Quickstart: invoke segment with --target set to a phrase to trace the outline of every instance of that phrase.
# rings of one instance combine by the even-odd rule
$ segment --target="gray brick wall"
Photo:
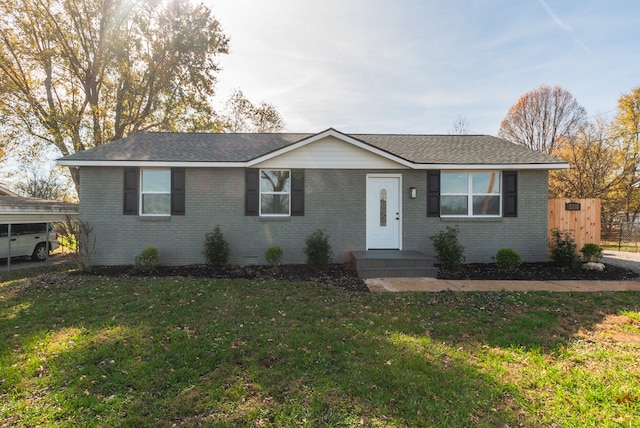
[[[123,168],[107,167],[82,167],[81,171],[80,216],[94,228],[97,245],[93,263],[100,265],[133,264],[136,255],[149,246],[158,247],[162,264],[173,265],[205,262],[201,252],[205,234],[219,224],[232,250],[231,264],[244,264],[245,258],[256,259],[259,264],[265,263],[264,254],[268,247],[277,245],[283,248],[283,263],[305,263],[304,241],[315,229],[324,228],[329,235],[336,262],[348,261],[350,251],[364,249],[366,238],[365,195],[367,170],[305,170],[305,217],[265,218],[244,216],[244,170],[240,168],[211,169],[207,168],[187,168],[186,173],[186,215],[160,219],[122,215]],[[545,171],[526,171],[519,174],[518,217],[487,220],[449,220],[426,217],[426,172],[405,170],[403,174],[403,248],[433,253],[430,236],[447,226],[458,226],[467,262],[490,262],[499,248],[512,247],[527,261],[546,260],[547,199],[546,186],[547,175]],[[418,188],[418,198],[413,200],[408,197],[409,186]]]

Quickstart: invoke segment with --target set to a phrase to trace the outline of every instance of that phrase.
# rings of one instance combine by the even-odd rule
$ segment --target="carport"
[[[66,217],[78,217],[78,204],[74,203],[54,201],[20,197],[16,196],[0,196],[0,224],[8,224],[8,243],[7,272],[11,267],[11,224],[36,223],[46,223],[46,224],[65,221]],[[45,262],[48,267],[48,250]],[[47,225],[47,236],[49,232]]]

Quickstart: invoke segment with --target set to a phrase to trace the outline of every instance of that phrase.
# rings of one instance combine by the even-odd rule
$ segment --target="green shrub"
[[[136,268],[146,271],[154,271],[159,264],[159,252],[157,248],[153,247],[146,247],[135,259],[135,264]]]
[[[304,252],[305,252],[307,265],[313,269],[323,271],[327,269],[331,263],[333,257],[333,253],[329,241],[329,237],[323,230],[318,229],[306,239],[305,244],[306,244]]]
[[[205,237],[205,241],[203,250],[203,254],[208,264],[216,268],[223,268],[227,267],[230,253],[230,247],[228,243],[225,239],[219,225],[216,225],[213,232],[207,233]]]
[[[568,267],[576,267],[579,263],[579,257],[577,253],[575,242],[570,232],[557,229],[552,229],[552,238],[550,244],[550,258],[553,263],[559,266]]]
[[[440,231],[435,235],[430,237],[436,252],[436,259],[440,264],[442,269],[449,272],[454,272],[459,270],[464,261],[464,247],[458,242],[458,229],[447,226],[446,230]]]
[[[268,263],[274,268],[280,265],[281,263],[283,251],[279,246],[273,246],[266,249],[265,258]]]
[[[583,256],[583,260],[586,262],[599,262],[602,256],[603,248],[598,245],[594,243],[586,243],[580,251]]]
[[[502,248],[497,252],[496,257],[496,261],[499,268],[509,270],[513,270],[520,266],[522,262],[520,255],[514,249],[508,248]]]

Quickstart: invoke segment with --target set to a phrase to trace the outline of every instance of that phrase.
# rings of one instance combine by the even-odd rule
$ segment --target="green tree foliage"
[[[218,69],[216,57],[227,52],[228,40],[208,8],[202,5],[194,6],[187,0],[170,0],[159,2],[136,0],[20,0],[0,0],[0,120],[4,123],[3,142],[14,141],[24,143],[24,135],[57,147],[62,155],[72,154],[137,132],[149,130],[186,131],[218,131],[223,128],[217,120],[210,103]],[[77,172],[72,171],[74,182],[78,185]]]
[[[547,85],[540,85],[532,91],[522,95],[517,102],[509,110],[500,127],[498,136],[508,140],[540,152],[552,154],[561,140],[569,137],[583,125],[586,119],[586,111],[575,99],[571,93],[558,86],[552,88]]]

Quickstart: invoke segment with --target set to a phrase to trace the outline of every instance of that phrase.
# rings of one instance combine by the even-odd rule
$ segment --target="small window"
[[[380,192],[380,227],[386,227],[387,225],[387,190],[383,188]]]
[[[291,174],[289,170],[261,170],[260,177],[260,215],[267,216],[289,216],[290,214]]]
[[[141,174],[140,211],[142,215],[171,215],[171,173],[170,169],[142,169]]]
[[[441,177],[441,191],[440,210],[441,216],[472,216],[497,217],[501,215],[501,186],[500,173],[493,171],[483,171],[479,172],[442,172]]]

